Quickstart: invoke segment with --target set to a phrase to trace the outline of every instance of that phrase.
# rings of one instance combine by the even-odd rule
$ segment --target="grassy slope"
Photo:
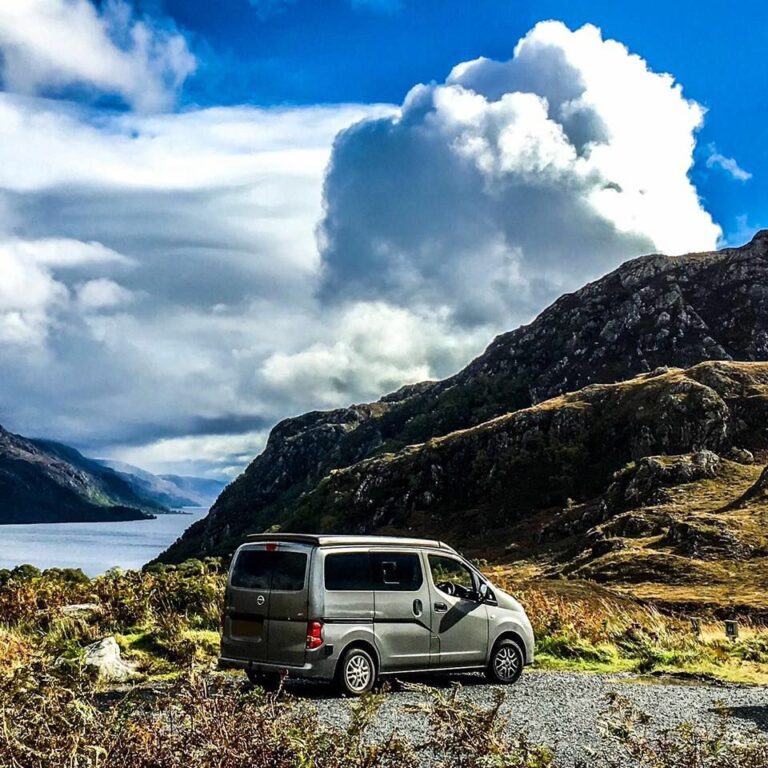
[[[126,658],[136,664],[141,675],[149,679],[173,676],[189,665],[211,667],[218,651],[218,627],[224,580],[216,562],[193,561],[182,566],[149,573],[114,573],[91,580],[70,572],[0,574],[0,677],[15,669],[64,657],[77,665],[85,645],[110,633],[116,636]],[[700,638],[693,635],[688,622],[663,615],[657,609],[590,582],[538,578],[536,565],[492,566],[481,564],[494,582],[518,596],[530,615],[538,640],[538,665],[548,668],[609,671],[670,672],[707,675],[727,680],[768,683],[768,630],[754,625],[736,642],[726,641],[715,624],[707,625]],[[95,603],[95,609],[75,617],[65,614],[64,605]]]

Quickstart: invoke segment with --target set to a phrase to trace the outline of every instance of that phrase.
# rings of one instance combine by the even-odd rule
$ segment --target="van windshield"
[[[277,551],[269,552],[265,550],[245,549],[240,552],[234,565],[231,581],[232,587],[261,590],[300,591],[304,589],[307,558],[307,553],[288,551]]]

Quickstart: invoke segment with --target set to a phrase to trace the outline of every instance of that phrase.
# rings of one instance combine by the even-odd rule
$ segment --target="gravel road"
[[[532,742],[550,745],[563,765],[575,765],[601,753],[615,753],[609,741],[600,735],[597,725],[600,714],[606,709],[609,692],[618,692],[652,717],[653,724],[660,730],[688,721],[706,725],[718,723],[718,711],[724,708],[729,728],[768,734],[768,687],[656,680],[629,675],[605,675],[559,672],[527,671],[516,685],[503,688],[506,698],[501,710],[511,730],[526,732]],[[419,744],[427,733],[426,717],[412,711],[413,705],[429,701],[429,693],[404,689],[395,683],[378,713],[369,736],[375,739],[386,739],[394,730]],[[290,693],[310,701],[316,706],[321,719],[330,724],[344,726],[349,715],[349,700],[334,697],[327,687],[296,682],[288,684]],[[482,676],[466,674],[449,678],[419,678],[418,682],[440,687],[461,683],[459,697],[485,706],[492,704],[497,686],[486,685]]]

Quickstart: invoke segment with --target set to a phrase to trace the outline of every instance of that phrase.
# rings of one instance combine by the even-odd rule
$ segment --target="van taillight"
[[[322,622],[316,621],[309,621],[307,627],[306,648],[310,650],[318,648],[324,643],[323,631],[323,626]]]

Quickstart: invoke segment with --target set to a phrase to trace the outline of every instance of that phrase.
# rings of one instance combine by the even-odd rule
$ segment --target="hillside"
[[[461,543],[465,554],[500,560],[536,561],[543,575],[561,574],[618,585],[667,584],[670,589],[645,593],[675,603],[735,604],[768,615],[768,513],[765,501],[768,485],[753,457],[768,458],[768,437],[763,429],[768,417],[768,363],[706,362],[687,370],[665,369],[616,384],[590,386],[476,426],[334,471],[296,502],[293,513],[281,526],[285,530],[435,533]]]
[[[111,460],[99,460],[100,464],[113,470],[132,487],[135,492],[150,503],[173,509],[185,507],[210,507],[226,485],[224,482],[212,479],[175,475],[157,475],[135,466],[123,462]]]
[[[84,456],[71,447],[48,441],[28,439],[8,432],[0,426],[0,524],[16,523],[69,522],[92,522],[148,519],[155,512],[164,511],[161,506],[141,497],[115,472]]]
[[[316,412],[282,422],[273,429],[264,452],[224,491],[207,518],[196,524],[163,557],[173,562],[195,554],[228,554],[244,533],[270,527],[377,530],[385,528],[448,531],[470,532],[479,553],[500,554],[496,541],[514,542],[490,535],[492,531],[527,521],[529,530],[540,530],[565,508],[587,504],[607,491],[612,475],[628,462],[656,455],[684,454],[705,449],[723,453],[735,447],[761,450],[762,426],[750,407],[762,407],[762,399],[743,393],[762,386],[763,369],[726,369],[716,366],[632,379],[663,366],[687,368],[703,361],[768,361],[768,232],[759,232],[749,245],[717,252],[676,257],[653,255],[636,259],[574,293],[563,296],[528,325],[496,338],[486,352],[450,379],[407,387],[377,402],[324,413]],[[736,412],[731,412],[730,387],[737,370],[743,378]],[[589,385],[628,381],[615,389]],[[747,427],[735,429],[747,413]]]

